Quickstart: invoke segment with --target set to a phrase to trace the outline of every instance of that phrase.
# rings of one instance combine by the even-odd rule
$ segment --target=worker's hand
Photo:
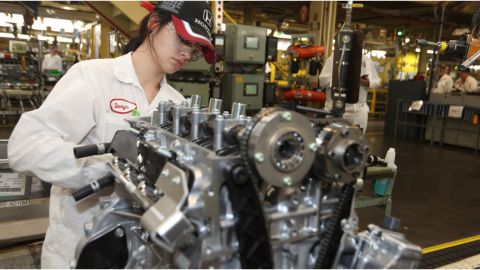
[[[363,75],[362,77],[361,75],[360,81],[360,85],[362,86],[369,87],[370,83],[368,76],[369,75]]]

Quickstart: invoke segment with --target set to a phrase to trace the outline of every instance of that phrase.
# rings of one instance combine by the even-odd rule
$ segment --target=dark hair
[[[158,19],[159,26],[156,30],[157,33],[164,25],[169,23],[172,19],[171,15],[158,9],[154,9],[154,11],[145,16],[142,20],[138,32],[138,36],[131,39],[124,48],[123,53],[126,54],[134,51],[147,39],[151,44],[150,36],[151,32],[148,27],[148,23],[151,17],[154,13]]]

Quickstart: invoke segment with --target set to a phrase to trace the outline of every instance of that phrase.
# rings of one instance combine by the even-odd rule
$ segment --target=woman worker
[[[165,75],[179,71],[187,62],[203,56],[210,65],[215,61],[214,47],[211,42],[212,20],[210,8],[207,1],[166,1],[158,3],[155,7],[148,3],[141,4],[151,12],[141,21],[138,37],[130,41],[127,47],[131,52],[114,59],[101,59],[85,61],[75,64],[56,85],[40,108],[22,115],[10,138],[8,146],[8,158],[10,167],[16,171],[37,177],[53,184],[51,191],[49,211],[49,225],[43,245],[41,263],[42,268],[69,268],[76,246],[83,234],[83,224],[91,220],[94,212],[98,209],[98,197],[107,195],[113,191],[107,188],[77,203],[73,200],[72,192],[94,180],[104,176],[108,173],[106,163],[112,159],[111,154],[96,156],[75,160],[72,149],[78,144],[92,144],[111,141],[116,130],[130,128],[124,119],[133,115],[147,116],[153,112],[159,101],[172,101],[178,103],[184,100],[183,96],[167,83]]]

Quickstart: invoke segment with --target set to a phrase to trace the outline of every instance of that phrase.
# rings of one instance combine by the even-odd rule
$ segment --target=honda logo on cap
[[[203,15],[203,19],[209,26],[210,28],[212,25],[212,19],[213,17],[210,11],[208,10],[204,10]]]

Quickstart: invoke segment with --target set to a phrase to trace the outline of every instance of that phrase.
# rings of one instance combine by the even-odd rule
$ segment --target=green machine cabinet
[[[262,108],[263,104],[264,82],[264,74],[240,74],[230,73],[224,78],[222,91],[221,98],[223,99],[224,109],[230,111],[233,102],[237,102],[247,104],[247,110],[258,110]]]
[[[202,57],[195,61],[189,61],[181,71],[194,71],[208,73],[211,71],[212,65],[208,64],[203,57]]]
[[[185,97],[187,98],[193,95],[200,95],[202,98],[202,106],[208,106],[210,88],[209,81],[212,65],[210,65],[203,59],[205,58],[201,58],[196,61],[188,62],[186,66],[181,70],[171,76],[175,78],[168,79],[168,83],[177,90]],[[183,79],[179,80],[179,76],[183,77]]]
[[[226,36],[225,47],[225,56],[226,62],[233,63],[260,64],[265,64],[266,40],[267,29],[262,27],[242,25],[235,25],[227,24],[225,35]]]

